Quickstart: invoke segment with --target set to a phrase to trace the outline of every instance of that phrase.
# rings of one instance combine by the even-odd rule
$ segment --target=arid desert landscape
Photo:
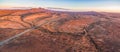
[[[0,10],[0,52],[120,52],[120,13],[116,13],[98,12],[92,11],[84,12],[60,11],[51,10],[42,8],[32,8],[30,9],[23,9],[25,10],[18,9],[10,10],[6,9]]]

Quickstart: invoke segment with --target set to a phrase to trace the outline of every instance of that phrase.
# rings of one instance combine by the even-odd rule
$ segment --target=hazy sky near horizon
[[[81,11],[95,11],[110,12],[120,12],[120,0],[0,0],[0,8],[4,8],[19,7],[49,7],[62,8],[71,9]]]

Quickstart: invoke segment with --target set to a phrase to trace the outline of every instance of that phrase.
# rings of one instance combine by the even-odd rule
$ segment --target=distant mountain
[[[75,11],[71,9],[60,8],[48,7],[45,8],[45,9],[57,11]]]
[[[16,9],[32,9],[32,7],[13,7],[9,8],[0,8],[1,9],[13,9],[11,10]]]

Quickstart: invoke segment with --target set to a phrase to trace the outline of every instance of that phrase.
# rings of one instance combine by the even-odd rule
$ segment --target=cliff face
[[[120,24],[119,26],[120,19],[118,14],[104,13],[100,13],[94,12],[94,14],[91,13],[91,12],[77,13],[73,12],[61,12],[51,11],[44,9],[38,8],[40,9],[17,10],[0,10],[0,39],[1,41],[9,38],[26,30],[34,27],[37,28],[33,30],[29,32],[28,32],[23,35],[12,40],[3,46],[1,46],[0,51],[3,52],[120,52],[119,47],[120,49],[120,29]],[[87,15],[89,14],[88,13],[90,13],[92,14]]]

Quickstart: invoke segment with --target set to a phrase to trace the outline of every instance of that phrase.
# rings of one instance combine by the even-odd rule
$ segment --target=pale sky
[[[120,0],[0,0],[0,8],[4,8],[19,7],[49,7],[62,8],[75,10],[80,11],[94,11],[109,12],[120,12]]]

